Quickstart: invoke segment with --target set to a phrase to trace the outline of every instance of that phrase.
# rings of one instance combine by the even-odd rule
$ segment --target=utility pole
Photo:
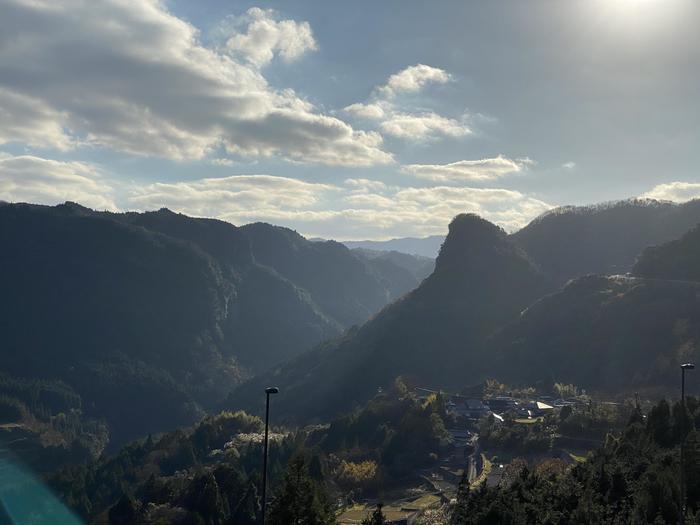
[[[264,438],[263,476],[262,483],[262,525],[265,525],[266,519],[266,507],[267,499],[266,495],[267,487],[267,474],[268,452],[269,419],[270,405],[270,395],[279,393],[279,388],[275,387],[269,387],[265,389],[266,399],[265,427]]]
[[[685,363],[680,365],[681,371],[681,415],[680,428],[681,432],[680,439],[680,474],[681,520],[680,519],[681,525],[685,525],[686,506],[684,456],[686,407],[685,400],[685,374],[686,370],[693,370],[696,366],[691,363]]]

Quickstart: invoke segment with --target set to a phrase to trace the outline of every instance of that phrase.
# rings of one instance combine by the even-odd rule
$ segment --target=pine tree
[[[451,518],[451,523],[455,525],[459,525],[467,523],[468,514],[469,514],[468,508],[470,491],[470,484],[468,478],[468,470],[465,469],[463,476],[458,486],[458,489],[456,497],[456,503]]]
[[[313,480],[309,474],[308,463],[302,455],[298,455],[291,459],[285,472],[283,484],[270,506],[268,522],[272,525],[331,525],[335,523],[335,518],[327,495],[321,484]]]

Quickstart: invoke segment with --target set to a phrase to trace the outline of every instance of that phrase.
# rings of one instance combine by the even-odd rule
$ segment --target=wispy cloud
[[[0,153],[0,199],[53,204],[70,200],[98,209],[147,210],[164,207],[195,216],[215,217],[237,224],[259,221],[266,221],[293,227],[306,234],[342,238],[385,238],[389,236],[443,234],[450,220],[460,212],[474,212],[512,231],[552,207],[547,203],[517,191],[495,188],[458,187],[451,186],[409,187],[392,186],[383,181],[364,178],[350,178],[336,184],[305,181],[294,178],[261,174],[239,175],[217,178],[212,177],[180,182],[157,182],[146,184],[124,183],[107,177],[99,167],[86,163],[57,161],[31,156],[15,156]]]
[[[376,87],[370,100],[366,102],[357,102],[345,107],[344,111],[358,119],[373,122],[383,134],[398,138],[418,141],[440,137],[459,137],[470,135],[472,131],[467,122],[468,118],[466,114],[457,119],[444,116],[431,111],[409,107],[395,98],[402,93],[416,93],[422,91],[428,84],[444,84],[452,81],[451,75],[444,70],[423,64],[416,64],[390,76],[385,84]]]
[[[393,235],[426,235],[444,232],[449,221],[458,213],[467,212],[477,213],[509,230],[517,229],[539,214],[551,208],[550,204],[519,192],[506,189],[438,186],[423,188],[389,186],[381,181],[366,179],[347,179],[341,186],[300,181],[296,179],[264,175],[247,175],[170,184],[158,183],[140,188],[133,193],[129,202],[131,207],[150,209],[165,206],[184,213],[217,217],[238,224],[260,220],[278,223],[293,227],[309,235],[332,236],[343,238],[383,238]]]
[[[651,190],[643,194],[641,197],[659,200],[664,200],[678,202],[684,202],[695,199],[700,199],[700,183],[694,183],[677,181],[661,184],[656,186]]]
[[[508,175],[521,172],[532,162],[528,159],[513,160],[500,155],[496,157],[476,160],[462,160],[447,164],[412,164],[403,166],[402,170],[418,177],[435,181],[493,181]]]
[[[117,207],[113,200],[113,189],[97,167],[90,164],[79,162],[64,162],[27,155],[16,156],[0,153],[0,198],[10,202],[21,202],[55,204],[70,200],[79,202],[90,207],[102,210],[116,210]]]
[[[392,97],[401,92],[418,92],[427,85],[432,83],[437,84],[444,84],[452,80],[452,76],[442,69],[422,64],[416,64],[390,76],[385,85],[377,87],[377,92],[384,97]]]

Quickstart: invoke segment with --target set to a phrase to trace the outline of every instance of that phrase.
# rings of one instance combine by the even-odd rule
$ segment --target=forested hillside
[[[633,270],[633,274],[643,277],[655,279],[677,280],[700,281],[700,226],[695,227],[681,238],[659,246],[650,247],[644,250]]]
[[[451,518],[450,525],[478,525],[505,524],[513,525],[587,523],[608,524],[668,524],[681,523],[679,445],[683,426],[687,431],[685,476],[688,514],[685,523],[697,523],[700,516],[700,433],[696,430],[700,423],[700,412],[696,398],[689,398],[685,415],[680,403],[670,404],[663,399],[646,414],[639,411],[633,415],[623,432],[608,435],[603,445],[592,453],[589,458],[571,467],[561,460],[551,459],[538,465],[512,464],[496,486],[470,490],[467,483],[462,483]]]
[[[459,215],[450,224],[448,236],[437,259],[434,273],[415,290],[387,308],[363,326],[300,357],[268,374],[264,374],[233,394],[230,402],[257,402],[261,386],[268,381],[283,384],[286,390],[284,413],[290,416],[321,416],[334,414],[368,398],[399,374],[430,384],[461,385],[476,380],[487,372],[485,356],[481,351],[483,341],[503,324],[516,317],[522,309],[551,288],[547,280],[521,250],[513,244],[502,229],[474,215]]]
[[[81,417],[106,418],[113,442],[189,423],[217,402],[242,379],[340,333],[346,327],[362,321],[413,286],[410,281],[390,286],[372,264],[337,243],[310,243],[291,230],[259,224],[243,229],[221,221],[193,218],[163,210],[146,213],[98,213],[73,203],[52,207],[16,204],[0,206],[0,312],[4,326],[0,351],[0,370],[16,379],[62,381],[78,395]]]
[[[628,200],[605,204],[581,207],[569,206],[555,209],[534,220],[525,227],[512,235],[514,242],[524,249],[548,276],[563,284],[568,280],[588,273],[607,274],[622,274],[631,271],[637,257],[644,248],[677,239],[700,222],[700,199],[680,204],[649,200]]]
[[[240,228],[250,241],[251,249],[257,263],[272,268],[285,278],[309,292],[312,299],[324,313],[344,327],[362,323],[388,303],[414,288],[419,280],[410,274],[397,286],[384,282],[385,269],[369,260],[355,256],[343,245],[334,241],[310,242],[293,230],[262,223],[253,223]],[[398,265],[391,263],[390,272],[406,273]]]
[[[696,279],[697,255],[700,242],[696,229],[678,241],[645,251],[635,269],[636,277],[582,276],[558,291],[557,283],[580,267],[581,273],[599,266],[612,269],[611,260],[634,262],[633,249],[650,239],[669,236],[691,221],[700,208],[698,201],[682,205],[631,201],[584,211],[571,210],[544,217],[533,223],[527,237],[508,236],[491,224],[470,214],[456,217],[436,262],[435,271],[417,290],[384,310],[364,326],[299,357],[274,372],[240,388],[241,399],[246,402],[248,389],[258,390],[265,380],[283,384],[290,394],[286,413],[291,416],[316,417],[331,414],[367,397],[399,373],[418,383],[446,386],[471,384],[490,376],[518,384],[550,384],[561,381],[604,391],[657,388],[663,390],[675,384],[678,364],[696,358],[700,340],[700,287],[692,283],[663,281]],[[569,238],[562,245],[534,246],[548,272],[532,261],[522,247],[523,240],[532,244],[539,228],[556,231],[552,238],[581,231],[590,236],[589,255],[575,259],[582,247]],[[651,229],[644,232],[634,216]]]
[[[677,387],[679,363],[696,360],[700,355],[700,285],[590,276],[580,278],[570,283],[561,291],[542,299],[527,309],[521,317],[490,340],[487,346],[494,359],[492,367],[505,380],[523,384],[549,384],[560,381],[576,384],[588,389],[614,392],[656,388],[660,390]]]

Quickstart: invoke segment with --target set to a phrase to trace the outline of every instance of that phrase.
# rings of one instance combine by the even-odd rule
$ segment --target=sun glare
[[[638,42],[653,40],[658,36],[672,32],[680,17],[686,12],[687,0],[595,0],[584,4],[589,14],[597,23],[600,28],[610,32],[622,38]]]

